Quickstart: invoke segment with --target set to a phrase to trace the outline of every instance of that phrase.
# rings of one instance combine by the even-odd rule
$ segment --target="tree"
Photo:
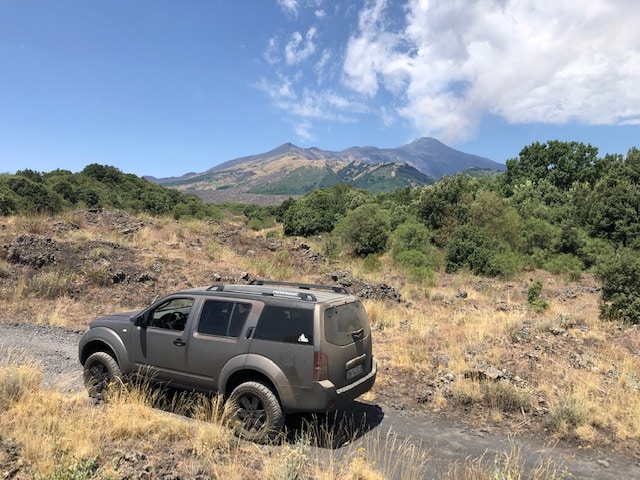
[[[543,144],[536,142],[522,149],[517,159],[508,159],[506,163],[507,169],[501,180],[509,196],[512,192],[514,187],[528,180],[536,184],[541,180],[546,179],[553,185],[562,191],[569,190],[575,181],[582,182],[595,183],[599,175],[601,160],[597,157],[598,148],[578,142],[563,142],[556,140]]]
[[[445,246],[452,232],[461,225],[465,224],[469,217],[469,208],[474,199],[480,180],[461,174],[457,174],[453,176],[447,176],[438,182],[423,189],[418,204],[418,218],[429,228],[435,231],[434,241],[440,246]]]
[[[504,240],[516,249],[520,249],[522,243],[522,220],[518,212],[515,208],[508,205],[504,198],[494,191],[484,190],[479,190],[474,201],[470,204],[469,211],[469,223],[481,227],[485,227],[495,235]]]
[[[624,246],[640,248],[640,183],[634,180],[634,172],[631,166],[624,164],[616,164],[595,186],[589,200],[590,209],[586,220],[593,236],[608,239]]]
[[[354,188],[344,185],[337,185],[327,190],[316,190],[303,197],[290,206],[283,216],[284,234],[291,235],[308,236],[320,233],[331,232],[338,221],[345,213],[350,199],[349,192]]]
[[[31,180],[32,175],[28,175],[29,178],[17,174],[8,178],[6,183],[9,189],[14,192],[19,199],[19,210],[25,213],[38,212],[38,213],[47,212],[55,213],[61,210],[61,197],[54,192],[49,191],[43,183],[41,179]]]

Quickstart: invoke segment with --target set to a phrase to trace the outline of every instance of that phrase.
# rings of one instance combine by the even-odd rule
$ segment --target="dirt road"
[[[386,406],[355,402],[349,409],[339,415],[336,423],[356,425],[356,440],[346,445],[340,445],[336,450],[351,449],[376,443],[380,454],[378,461],[393,462],[394,458],[384,458],[385,453],[393,452],[393,448],[386,448],[385,442],[393,442],[396,446],[414,445],[426,452],[428,459],[428,478],[442,478],[453,464],[480,458],[490,461],[503,457],[518,449],[528,471],[551,461],[558,470],[566,472],[566,477],[584,479],[640,479],[640,465],[633,460],[602,451],[575,449],[541,439],[499,435],[486,431],[479,431],[435,415],[415,415],[394,410]],[[41,325],[10,323],[0,323],[0,355],[9,355],[35,360],[43,371],[46,386],[71,391],[82,391],[82,371],[77,359],[77,344],[82,332],[68,329]],[[294,429],[298,419],[294,418],[288,422]]]

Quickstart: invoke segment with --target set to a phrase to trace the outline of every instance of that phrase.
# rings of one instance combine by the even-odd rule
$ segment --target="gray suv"
[[[84,368],[84,380],[90,396],[101,399],[111,383],[129,374],[141,375],[153,381],[184,389],[220,393],[231,403],[236,421],[236,432],[243,438],[260,442],[268,441],[281,431],[287,412],[325,412],[344,406],[372,388],[378,371],[372,352],[372,340],[368,318],[361,302],[342,287],[281,282],[255,281],[247,285],[222,285],[184,290],[168,295],[141,311],[109,315],[93,320],[79,342],[79,358]]]

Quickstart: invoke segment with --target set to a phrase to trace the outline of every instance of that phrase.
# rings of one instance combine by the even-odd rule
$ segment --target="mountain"
[[[179,177],[162,178],[146,177],[150,181],[187,192],[196,193],[208,202],[235,201],[253,203],[277,203],[291,196],[303,195],[317,188],[327,188],[338,183],[345,183],[377,193],[388,191],[407,186],[413,187],[431,184],[444,176],[467,170],[473,171],[473,175],[503,171],[505,166],[485,158],[457,151],[432,138],[422,138],[397,148],[383,149],[375,147],[352,147],[338,152],[322,150],[316,147],[302,148],[290,143],[286,143],[265,153],[234,159],[220,164],[202,173],[187,173]]]
[[[406,163],[414,167],[423,173],[438,179],[444,176],[471,169],[482,169],[503,171],[505,166],[486,158],[462,152],[449,147],[436,139],[428,137],[424,137],[397,148],[387,149],[381,149],[374,147],[351,147],[339,153],[341,159],[348,162],[357,160],[367,163],[387,162]]]

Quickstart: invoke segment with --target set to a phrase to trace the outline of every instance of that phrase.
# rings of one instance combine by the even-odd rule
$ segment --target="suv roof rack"
[[[284,286],[296,288],[306,290],[327,290],[342,294],[349,294],[345,287],[339,286],[330,285],[314,284],[310,284],[294,282],[273,281],[269,280],[253,280],[248,284],[263,286],[267,285]]]
[[[252,284],[247,285],[237,284],[233,284],[229,285],[220,285],[212,286],[207,288],[208,291],[213,291],[237,293],[249,294],[253,295],[291,298],[295,298],[306,301],[317,301],[317,298],[314,294],[306,292],[293,292],[285,290],[264,290],[266,289],[258,290],[247,288],[245,288]]]

